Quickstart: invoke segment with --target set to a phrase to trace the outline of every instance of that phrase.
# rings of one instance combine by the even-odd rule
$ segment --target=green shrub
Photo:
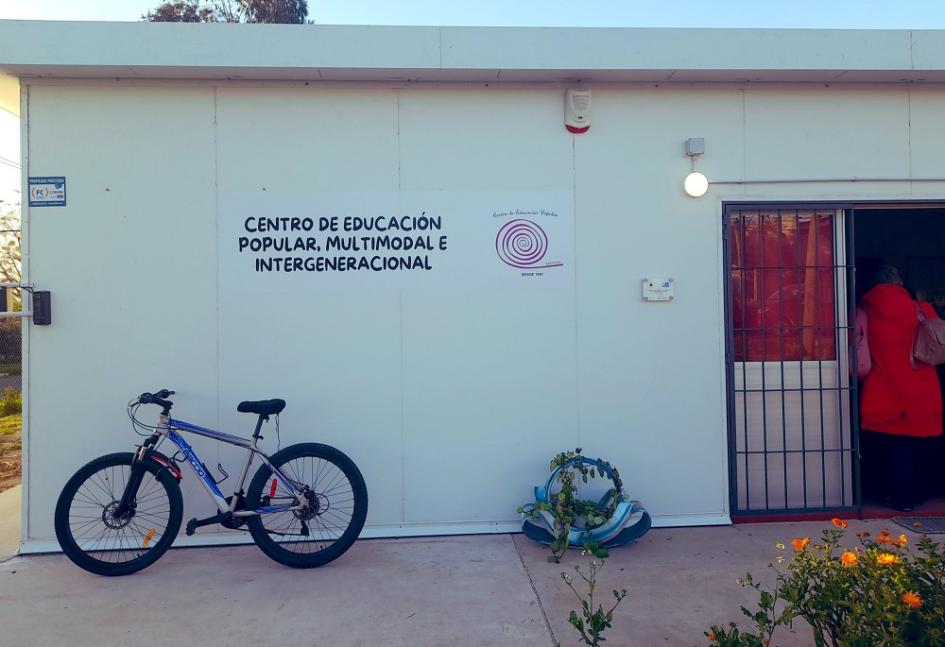
[[[751,620],[757,633],[743,632],[732,622],[726,627],[713,626],[706,634],[711,645],[722,647],[755,647],[773,645],[772,638],[779,626],[791,625],[794,618],[803,619],[813,629],[813,645],[837,647],[922,647],[945,644],[945,551],[940,544],[924,536],[918,543],[916,551],[909,550],[907,535],[893,536],[885,530],[873,538],[867,533],[857,533],[860,545],[852,549],[841,546],[847,523],[835,518],[834,527],[824,531],[820,543],[812,543],[807,537],[791,541],[794,554],[788,561],[781,555],[772,566],[777,573],[775,590],[769,593],[748,575],[740,582],[759,591],[758,610],[754,612],[742,607],[742,613]],[[786,561],[786,571],[779,566]]]
[[[596,542],[586,542],[581,555],[592,557],[586,576],[579,566],[574,567],[576,574],[586,584],[586,593],[579,592],[574,585],[574,579],[566,572],[561,573],[562,578],[581,604],[581,615],[574,610],[570,611],[568,621],[579,634],[581,643],[591,647],[597,647],[606,640],[603,636],[604,632],[611,628],[614,612],[628,594],[626,589],[612,591],[613,603],[605,611],[605,606],[598,602],[595,607],[595,594],[597,590],[597,578],[609,554],[608,550]]]
[[[20,390],[10,387],[6,387],[0,394],[0,415],[5,416],[20,414],[22,410],[22,394]]]

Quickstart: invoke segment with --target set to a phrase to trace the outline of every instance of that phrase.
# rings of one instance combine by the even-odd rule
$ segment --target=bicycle
[[[339,557],[351,547],[363,528],[367,511],[367,492],[363,477],[354,462],[339,450],[324,444],[302,443],[289,446],[270,456],[257,447],[263,424],[274,416],[277,435],[280,415],[287,403],[280,399],[239,402],[238,412],[258,414],[254,434],[248,440],[170,417],[172,391],[163,389],[155,393],[144,393],[128,402],[128,414],[136,433],[148,436],[135,452],[112,453],[95,459],[78,470],[65,485],[55,508],[55,534],[65,554],[78,566],[96,574],[112,576],[131,574],[151,565],[167,551],[178,534],[183,516],[180,461],[185,459],[219,510],[209,518],[188,520],[185,534],[192,535],[198,527],[217,524],[229,529],[247,528],[256,544],[269,558],[293,568],[319,567]],[[187,432],[247,449],[247,456],[232,496],[224,497],[218,485],[229,476],[218,462],[223,478],[218,482],[179,432]],[[136,412],[141,405],[159,405],[162,409],[156,425],[150,426],[137,419]],[[243,486],[256,454],[263,460],[244,493]],[[157,450],[167,438],[178,450],[170,457]]]

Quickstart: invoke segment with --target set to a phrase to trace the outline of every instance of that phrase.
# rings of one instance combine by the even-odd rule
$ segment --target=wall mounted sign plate
[[[651,277],[642,279],[642,293],[644,301],[657,302],[664,302],[673,301],[675,296],[675,285],[674,278],[670,277]]]
[[[29,177],[29,207],[43,207],[66,206],[66,178],[61,176],[57,177],[42,176],[40,177]]]

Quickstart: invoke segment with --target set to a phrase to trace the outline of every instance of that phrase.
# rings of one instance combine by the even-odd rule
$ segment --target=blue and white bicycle
[[[143,393],[128,404],[128,414],[137,433],[149,436],[136,451],[103,455],[84,466],[67,482],[57,502],[54,525],[60,546],[69,558],[81,568],[102,575],[126,575],[153,564],[171,546],[182,524],[183,504],[179,483],[182,477],[178,462],[185,461],[197,475],[219,511],[209,518],[189,520],[185,532],[191,536],[198,527],[217,524],[233,530],[246,526],[259,548],[273,560],[298,569],[319,566],[338,558],[353,544],[364,526],[367,510],[367,492],[363,477],[353,461],[337,449],[323,444],[305,443],[291,445],[269,456],[257,447],[263,424],[275,415],[276,432],[285,400],[241,401],[237,411],[259,415],[250,440],[209,429],[170,417],[172,391],[164,389],[155,393]],[[224,498],[217,481],[179,432],[188,432],[247,449],[246,459],[232,495]],[[151,404],[162,407],[158,423],[150,427],[135,417],[138,407]],[[262,462],[245,492],[243,485],[256,455]],[[167,438],[178,450],[169,457],[158,450]],[[218,465],[225,481],[227,473]]]

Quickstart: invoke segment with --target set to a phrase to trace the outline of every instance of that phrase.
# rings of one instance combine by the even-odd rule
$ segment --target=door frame
[[[722,202],[723,286],[724,293],[726,425],[728,467],[729,507],[730,514],[734,522],[817,519],[835,516],[862,516],[861,463],[859,429],[859,394],[857,380],[851,380],[849,388],[851,455],[853,498],[851,506],[834,507],[740,510],[738,504],[738,481],[736,445],[736,426],[734,340],[734,314],[732,310],[731,249],[731,234],[730,217],[733,211],[754,210],[842,210],[845,277],[846,325],[848,345],[847,360],[850,366],[857,366],[856,345],[851,333],[854,325],[856,304],[856,281],[855,218],[857,210],[906,209],[945,209],[945,200],[833,201],[798,201],[794,200],[750,201],[727,200]],[[836,246],[840,232],[835,229],[834,240]],[[842,306],[836,305],[838,314]]]

